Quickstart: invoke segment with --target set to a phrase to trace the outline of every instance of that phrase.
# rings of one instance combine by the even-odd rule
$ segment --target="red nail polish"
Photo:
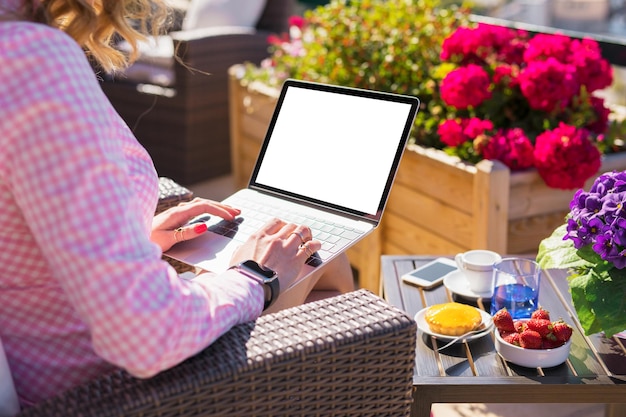
[[[208,227],[207,226],[205,223],[201,223],[194,226],[194,231],[196,234],[200,234],[206,232]]]

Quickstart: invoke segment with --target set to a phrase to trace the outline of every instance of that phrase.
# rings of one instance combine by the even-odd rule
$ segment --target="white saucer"
[[[446,275],[444,279],[443,283],[446,288],[452,292],[461,296],[469,299],[488,298],[492,298],[492,291],[490,290],[486,292],[478,293],[475,292],[470,289],[467,280],[462,271],[458,270],[455,270]]]
[[[425,313],[428,308],[424,308],[415,315],[415,319],[418,329],[429,335],[442,340],[451,340],[457,338],[457,336],[444,335],[437,333],[431,331],[429,326],[425,319]],[[482,318],[482,322],[486,329],[478,333],[470,335],[457,341],[457,343],[460,343],[480,338],[484,336],[490,332],[493,326],[493,322],[490,314],[477,308],[480,313]]]

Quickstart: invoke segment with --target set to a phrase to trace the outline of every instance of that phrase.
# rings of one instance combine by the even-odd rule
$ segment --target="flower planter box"
[[[563,220],[574,192],[548,188],[535,171],[512,172],[498,161],[482,161],[475,165],[465,163],[438,150],[410,145],[404,153],[381,225],[372,235],[348,251],[349,260],[358,271],[360,287],[379,292],[380,254],[452,254],[470,249],[484,248],[507,254],[535,253],[541,240],[549,235]],[[230,85],[231,161],[235,180],[238,186],[244,186],[248,181],[273,111],[278,94],[275,89],[254,83],[244,87],[237,76],[237,66],[230,68]],[[600,172],[615,170],[626,170],[626,154],[605,155]],[[586,183],[586,189],[593,183],[592,179]]]

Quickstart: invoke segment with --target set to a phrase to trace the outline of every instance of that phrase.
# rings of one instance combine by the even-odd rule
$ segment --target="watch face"
[[[252,260],[248,260],[241,263],[239,267],[246,270],[260,278],[262,277],[265,291],[265,302],[264,309],[266,309],[275,302],[278,297],[280,290],[280,285],[275,271],[261,266],[256,262]]]

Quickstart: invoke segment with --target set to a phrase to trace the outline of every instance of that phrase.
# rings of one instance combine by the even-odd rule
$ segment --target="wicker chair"
[[[263,316],[254,322],[236,326],[201,353],[173,368],[149,379],[135,379],[122,370],[100,378],[22,412],[19,417],[122,416],[348,416],[408,416],[410,409],[416,337],[416,325],[413,319],[366,290],[353,292]]]
[[[409,416],[417,329],[413,319],[365,289],[262,316],[256,321],[236,326],[202,352],[175,367],[149,379],[138,379],[121,370],[85,384],[20,413],[20,417],[129,416],[310,416]],[[160,197],[157,212],[191,199],[194,193],[165,177],[159,181]]]
[[[131,82],[120,77],[103,79],[101,85],[113,105],[151,155],[158,172],[184,185],[231,173],[230,153],[228,89],[228,68],[237,63],[250,62],[257,64],[269,55],[267,37],[271,34],[285,32],[288,28],[288,19],[294,11],[296,0],[268,0],[255,30],[218,33],[212,28],[170,32],[175,51],[185,65],[177,60],[173,61],[174,84],[167,87],[146,83]]]

